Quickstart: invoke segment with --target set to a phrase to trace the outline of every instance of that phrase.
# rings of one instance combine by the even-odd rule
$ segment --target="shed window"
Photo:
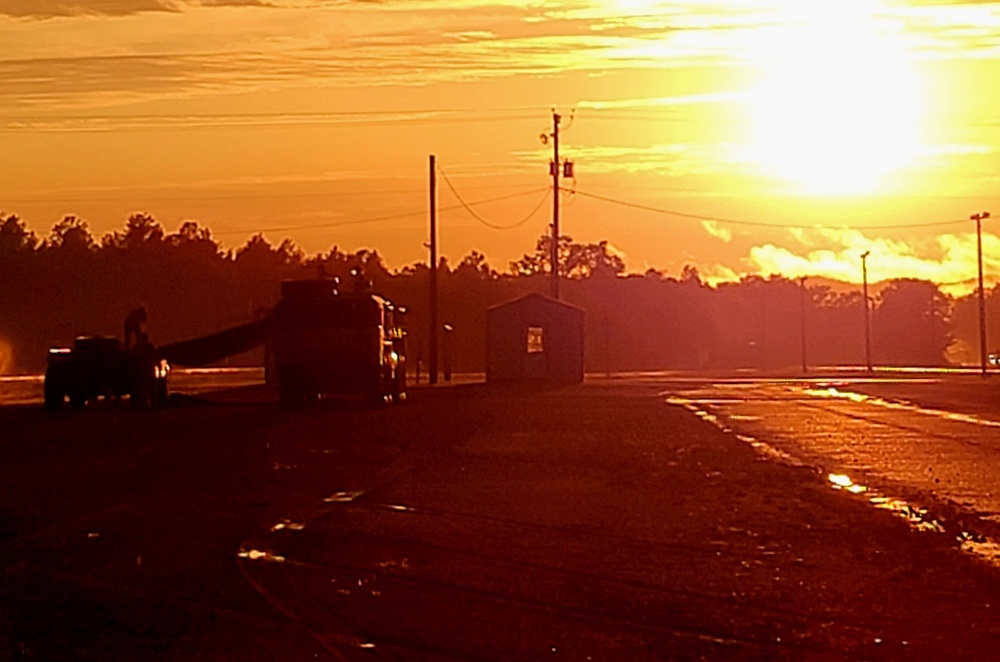
[[[542,353],[544,348],[543,341],[543,327],[528,327],[527,336],[527,353],[531,354],[538,353]]]

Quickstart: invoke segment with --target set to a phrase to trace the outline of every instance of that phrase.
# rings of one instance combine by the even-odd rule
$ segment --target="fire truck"
[[[281,296],[269,320],[267,355],[277,381],[281,403],[288,405],[326,397],[361,396],[371,404],[398,403],[406,399],[404,310],[363,287],[342,292],[336,279],[284,281],[281,286]]]

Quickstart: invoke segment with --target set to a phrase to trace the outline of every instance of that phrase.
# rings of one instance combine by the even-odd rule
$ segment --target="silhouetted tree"
[[[53,226],[49,237],[44,244],[47,249],[57,249],[79,254],[95,251],[97,247],[97,242],[91,233],[87,222],[73,215],[68,215]]]
[[[491,268],[487,261],[486,256],[475,250],[463,258],[455,270],[455,274],[464,278],[488,280],[496,279],[499,275],[496,271]]]
[[[550,235],[543,235],[537,240],[535,253],[523,255],[521,259],[510,263],[510,271],[513,276],[529,276],[546,273],[551,273],[551,264],[550,251],[552,240]],[[572,238],[565,235],[560,235],[558,243],[558,254],[561,274],[565,275],[566,260],[569,255]]]
[[[14,254],[34,251],[38,244],[38,239],[34,232],[30,231],[22,220],[16,215],[5,216],[4,212],[0,212],[0,256],[4,255],[8,256]]]
[[[102,242],[106,247],[127,248],[135,249],[144,246],[160,245],[164,238],[164,231],[162,227],[149,213],[136,213],[129,217],[123,231],[111,233],[102,238]]]
[[[18,369],[41,369],[47,344],[70,341],[76,333],[120,334],[123,315],[138,304],[145,304],[150,312],[150,331],[157,344],[190,338],[245,322],[275,303],[282,279],[344,276],[359,268],[381,294],[410,309],[410,352],[427,358],[429,269],[423,261],[393,272],[376,250],[343,251],[335,246],[328,252],[309,257],[289,238],[274,246],[258,233],[234,251],[224,252],[208,228],[190,220],[168,235],[150,214],[132,214],[122,229],[101,237],[99,248],[85,221],[70,215],[57,222],[40,250],[38,238],[17,216],[0,215],[0,336],[14,346]],[[675,278],[657,270],[625,276],[625,265],[605,241],[580,244],[565,236],[559,238],[564,300],[586,310],[587,368],[594,371],[680,368],[797,367],[800,359],[803,292],[798,282],[779,276],[748,276],[739,281],[710,285],[691,264]],[[472,251],[453,268],[443,256],[439,265],[441,322],[453,324],[452,357],[455,370],[483,370],[486,308],[531,292],[548,292],[549,240],[547,234],[538,240],[535,251],[510,264],[510,274],[497,274],[480,251]],[[964,297],[954,308],[934,285],[917,280],[893,283],[881,294],[874,321],[877,361],[939,363],[955,327],[976,348],[976,297]],[[859,288],[809,285],[805,302],[810,365],[862,363],[864,355],[863,310]],[[1000,315],[1000,293],[992,292],[988,306],[991,315]]]
[[[596,273],[602,273],[616,276],[625,272],[625,262],[618,256],[610,254],[607,240],[594,244],[579,244],[574,242],[570,236],[560,235],[558,250],[560,275],[571,278],[586,278]],[[510,271],[515,276],[529,276],[551,272],[550,258],[551,236],[543,235],[537,240],[535,254],[525,254],[521,259],[510,263]]]
[[[952,340],[948,325],[951,308],[950,298],[943,294],[934,283],[913,279],[899,279],[891,282],[880,294],[872,318],[872,333],[874,349],[878,361],[894,365],[940,365],[944,360],[945,353]]]
[[[617,276],[625,272],[625,265],[620,256],[611,254],[608,249],[608,242],[604,240],[596,244],[582,244],[570,243],[565,265],[562,270],[569,278],[587,278],[595,274]]]
[[[701,286],[704,284],[702,280],[698,268],[690,264],[685,264],[683,268],[679,279],[681,283],[692,285]]]

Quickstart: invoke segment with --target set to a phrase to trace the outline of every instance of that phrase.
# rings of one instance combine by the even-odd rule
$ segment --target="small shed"
[[[535,293],[487,309],[487,382],[531,381],[558,383],[582,383],[584,372],[584,311],[578,307]]]

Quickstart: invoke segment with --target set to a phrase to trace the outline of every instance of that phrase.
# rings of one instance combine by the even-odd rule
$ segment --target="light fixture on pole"
[[[985,311],[985,302],[983,268],[981,225],[982,220],[989,218],[991,214],[987,211],[970,215],[970,220],[976,221],[977,236],[978,282],[979,334],[981,371],[984,377],[987,373],[988,360],[987,355],[987,341]]]
[[[873,371],[871,348],[871,336],[870,313],[867,274],[867,259],[870,255],[870,251],[866,251],[861,255],[863,276],[863,296],[864,316],[865,350],[866,370],[870,375]]]
[[[804,375],[808,373],[806,330],[806,275],[799,278],[800,284],[800,312],[801,370]]]

